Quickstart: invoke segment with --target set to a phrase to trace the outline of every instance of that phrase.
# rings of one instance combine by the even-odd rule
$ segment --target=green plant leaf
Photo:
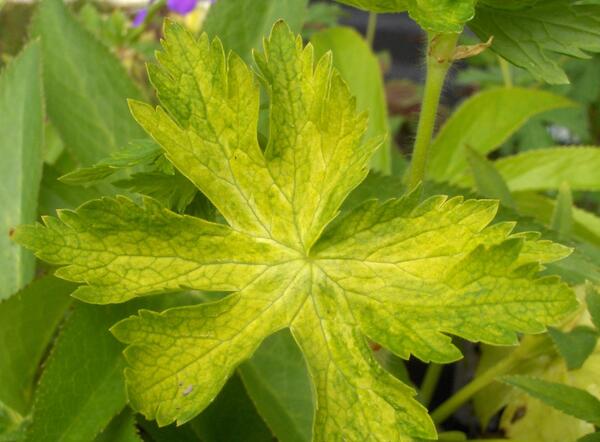
[[[316,58],[319,58],[328,51],[333,51],[333,64],[347,83],[351,93],[356,97],[358,111],[368,111],[369,117],[369,122],[367,131],[364,136],[368,139],[378,136],[386,136],[386,141],[372,158],[371,168],[384,174],[390,174],[392,162],[391,155],[391,138],[389,131],[387,105],[379,61],[362,36],[353,29],[345,27],[337,27],[318,32],[311,37],[311,42],[314,46]]]
[[[374,359],[366,337],[405,358],[412,354],[425,361],[450,362],[462,357],[448,335],[501,345],[516,344],[518,333],[539,333],[577,306],[571,290],[556,277],[536,277],[542,263],[558,260],[571,253],[567,248],[542,240],[534,233],[512,234],[513,223],[490,224],[496,214],[497,202],[437,196],[420,203],[420,191],[383,203],[371,200],[338,218],[338,211],[348,194],[367,176],[369,159],[381,141],[360,142],[367,126],[366,115],[357,113],[354,100],[327,55],[314,64],[312,46],[304,46],[283,22],[276,23],[263,53],[254,55],[260,77],[270,97],[270,135],[264,153],[256,141],[260,91],[253,72],[233,52],[226,57],[220,42],[204,35],[198,40],[178,24],[166,25],[164,51],[157,56],[162,64],[149,70],[162,105],[157,108],[136,101],[130,104],[136,119],[164,149],[168,159],[210,199],[227,223],[218,225],[195,217],[178,215],[147,198],[141,207],[124,198],[95,200],[74,211],[61,211],[58,218],[45,218],[45,225],[21,227],[14,236],[45,260],[64,266],[56,272],[61,277],[86,283],[73,296],[95,303],[110,303],[185,286],[197,290],[233,292],[214,302],[156,312],[145,310],[113,327],[112,332],[126,344],[128,397],[133,408],[162,425],[191,420],[211,402],[239,364],[250,357],[266,337],[288,327],[304,354],[317,400],[312,437],[319,441],[334,437],[348,440],[399,441],[410,437],[435,438],[436,431],[424,407],[413,399],[414,391],[383,370]]]
[[[230,378],[217,397],[199,416],[186,425],[193,430],[197,438],[203,442],[268,442],[275,440],[271,431],[260,417],[239,376],[235,375]],[[180,437],[172,442],[181,442]],[[284,441],[286,439],[276,439]]]
[[[577,369],[581,367],[589,356],[593,353],[598,339],[598,335],[596,331],[589,327],[583,326],[579,326],[568,332],[564,332],[558,329],[553,328],[549,328],[549,334],[553,341],[559,353],[565,360],[569,370]]]
[[[52,339],[56,329],[72,300],[68,295],[74,288],[73,284],[48,276],[32,283],[22,290],[0,304],[0,345],[3,350],[0,354],[0,401],[23,416],[28,413],[33,395],[35,376],[44,353]]]
[[[458,33],[462,32],[464,25],[474,17],[476,0],[336,0],[338,1],[358,8],[375,12],[383,12],[387,13],[408,11],[412,19],[416,21],[421,27],[428,31],[439,33]]]
[[[121,353],[122,347],[111,336],[108,329],[113,323],[126,315],[127,310],[122,306],[99,307],[78,303],[62,331],[47,361],[36,392],[33,410],[33,419],[27,430],[25,442],[37,442],[41,440],[57,440],[77,442],[94,439],[124,407],[127,401],[123,376],[124,360]]]
[[[508,384],[521,389],[528,394],[565,413],[595,425],[600,425],[600,400],[586,391],[581,389],[562,384],[545,381],[534,377],[516,375],[503,377],[502,381]]]
[[[18,225],[34,221],[37,215],[37,200],[42,168],[43,120],[43,95],[41,77],[41,67],[39,43],[35,42],[26,47],[8,66],[0,77],[0,155],[0,205],[2,212],[0,219],[0,300],[8,297],[26,285],[33,278],[35,269],[35,259],[31,253],[20,248],[10,240],[10,232]]]
[[[259,1],[253,0],[229,0],[221,2],[216,2],[212,5],[201,29],[213,38],[218,36],[226,50],[232,50],[247,61],[251,58],[251,49],[259,47],[263,40],[269,33],[274,22],[279,19],[285,20],[295,33],[299,33],[301,29],[307,14],[308,0],[263,0]]]
[[[574,221],[573,212],[573,198],[571,190],[567,182],[563,182],[560,187],[556,200],[556,204],[552,216],[551,224],[550,225],[551,229],[556,231],[564,238],[569,237],[572,233]]]
[[[511,191],[543,190],[558,189],[564,181],[573,190],[586,190],[595,191],[600,190],[600,147],[563,147],[544,149],[538,149],[503,158],[496,161],[495,165],[506,181]]]
[[[592,322],[598,331],[600,331],[600,294],[596,288],[590,287],[587,292],[586,298],[586,302],[588,310],[590,314]]]
[[[305,362],[301,352],[290,334],[286,331],[282,331],[266,339],[250,360],[240,366],[238,370],[249,394],[259,411],[279,441],[284,442],[309,442],[311,438],[311,433],[314,409],[311,391],[310,380]]]
[[[150,140],[138,140],[129,144],[129,146],[112,154],[107,158],[90,167],[77,169],[64,175],[59,178],[61,182],[73,185],[88,185],[107,178],[121,169],[148,164],[156,160],[162,153],[162,149],[157,144]]]
[[[577,442],[600,442],[600,432],[594,432],[596,433],[591,433],[582,437],[577,440]]]
[[[136,426],[134,413],[128,408],[127,408],[115,417],[113,419],[110,423],[94,440],[94,442],[142,442],[142,440],[138,434]]]
[[[524,215],[533,217],[543,223],[549,226],[552,224],[553,216],[557,209],[557,205],[556,201],[549,197],[533,191],[517,192],[513,193],[513,197],[517,205],[518,211]],[[571,210],[573,219],[573,223],[571,231],[571,237],[594,246],[600,247],[600,218],[593,213],[574,206],[573,205]]]
[[[467,160],[476,185],[477,191],[483,196],[490,198],[496,198],[504,205],[508,207],[516,207],[509,189],[504,180],[492,162],[471,148],[467,146]]]
[[[530,118],[548,110],[572,106],[572,102],[565,98],[545,91],[517,88],[495,88],[477,94],[465,101],[453,114],[444,125],[431,146],[431,159],[428,173],[433,179],[441,181],[448,180],[455,182],[459,181],[467,169],[467,163],[465,147],[469,147],[484,156],[499,147]]]
[[[117,59],[73,17],[62,0],[42,0],[33,24],[33,35],[41,37],[43,64],[44,83],[48,115],[68,148],[84,166],[90,166],[125,145],[132,139],[140,138],[143,134],[133,120],[127,109],[126,98],[140,98],[140,93]]]
[[[493,50],[514,64],[527,70],[537,78],[552,84],[568,83],[568,77],[559,63],[560,56],[565,55],[580,58],[589,58],[589,52],[600,52],[600,3],[593,4],[569,0],[548,0],[525,3],[528,7],[511,10],[497,6],[503,1],[495,0],[493,6],[489,2],[479,2],[475,18],[468,25],[483,41],[487,41],[490,36],[494,36]]]
[[[335,0],[341,3],[346,4],[361,9],[374,12],[383,13],[389,13],[402,12],[408,10],[410,0]]]

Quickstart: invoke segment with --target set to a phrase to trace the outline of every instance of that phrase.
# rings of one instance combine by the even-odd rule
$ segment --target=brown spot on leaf
[[[511,419],[511,423],[514,423],[521,419],[525,416],[527,411],[526,406],[522,406],[518,408],[517,408],[514,413]]]

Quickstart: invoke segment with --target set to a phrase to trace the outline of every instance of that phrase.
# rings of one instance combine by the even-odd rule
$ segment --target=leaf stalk
[[[408,184],[410,189],[414,188],[425,179],[427,162],[436,121],[440,99],[447,74],[453,62],[459,34],[433,34],[429,33],[428,40],[426,67],[427,66],[425,87],[414,148]]]

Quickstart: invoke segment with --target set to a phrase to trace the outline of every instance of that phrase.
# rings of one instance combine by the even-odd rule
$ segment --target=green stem
[[[372,49],[374,41],[374,40],[376,32],[377,22],[377,13],[373,12],[370,12],[368,17],[368,21],[366,33],[366,40],[368,44]]]
[[[441,374],[443,370],[443,365],[434,363],[431,363],[428,367],[424,378],[419,391],[419,399],[422,404],[427,407],[429,404],[437,387]]]
[[[126,38],[127,42],[135,42],[143,33],[147,28],[148,24],[150,24],[158,12],[166,6],[166,0],[158,0],[151,3],[148,7],[148,11],[142,23],[138,27],[131,28]]]
[[[494,366],[478,376],[443,403],[431,413],[431,417],[436,424],[442,423],[477,393],[501,376],[508,374],[525,359],[532,359],[544,354],[549,354],[553,352],[551,342],[547,337],[543,336],[529,336],[525,338],[519,347],[504,359],[500,361]]]
[[[459,34],[440,34],[434,35],[430,34],[427,53],[427,69],[425,87],[417,132],[408,184],[411,189],[415,187],[425,179],[428,156],[435,125],[440,98],[448,71],[452,64]]]
[[[503,58],[499,56],[498,57],[498,58],[503,79],[505,87],[508,88],[512,88],[513,86],[513,81],[512,76],[511,67],[508,61]]]

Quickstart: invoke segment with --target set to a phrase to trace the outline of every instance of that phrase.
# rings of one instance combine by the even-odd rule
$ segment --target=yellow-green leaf
[[[437,436],[426,410],[413,397],[414,391],[384,370],[374,358],[367,339],[378,341],[403,358],[412,354],[426,361],[449,362],[462,357],[448,335],[497,344],[517,344],[517,333],[539,333],[577,305],[572,292],[556,277],[537,277],[542,263],[558,260],[571,253],[567,248],[540,239],[536,233],[512,234],[514,223],[492,224],[498,202],[438,196],[419,202],[419,191],[385,202],[369,201],[339,217],[339,210],[349,193],[367,176],[369,160],[381,140],[362,140],[368,123],[327,55],[315,62],[312,51],[281,22],[275,25],[263,53],[254,55],[259,74],[254,74],[235,53],[226,56],[219,40],[210,41],[204,34],[198,41],[180,25],[167,24],[163,49],[149,72],[161,103],[157,108],[136,101],[130,104],[136,119],[164,149],[166,157],[210,199],[225,219],[224,225],[173,213],[148,198],[141,207],[124,198],[95,200],[74,211],[62,211],[57,218],[45,218],[45,224],[20,228],[15,237],[45,260],[64,266],[56,273],[63,278],[86,283],[74,295],[89,302],[110,303],[185,286],[197,290],[230,292],[217,301],[158,312],[143,310],[111,329],[126,347],[128,397],[133,408],[162,425],[187,422],[210,404],[239,364],[248,359],[268,336],[288,327],[304,355],[315,393],[314,441],[397,441]],[[270,99],[269,141],[263,152],[257,142],[260,79]]]

